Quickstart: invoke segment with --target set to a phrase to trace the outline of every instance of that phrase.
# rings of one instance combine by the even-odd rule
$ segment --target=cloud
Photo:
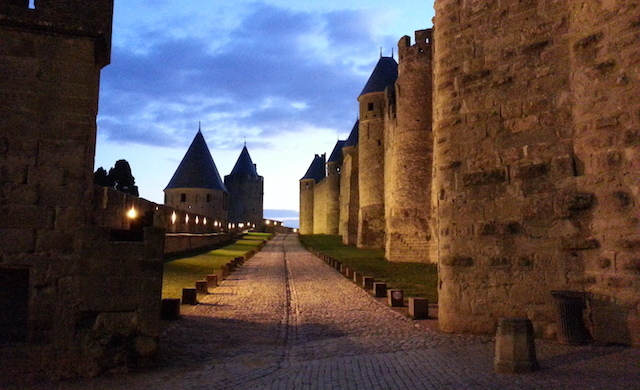
[[[144,47],[122,41],[113,47],[112,64],[103,70],[99,121],[99,131],[110,141],[163,146],[185,146],[191,141],[198,121],[202,121],[205,135],[213,148],[237,147],[243,138],[267,138],[305,128],[335,128],[347,133],[357,113],[357,96],[377,59],[377,55],[370,52],[378,43],[369,24],[375,16],[369,11],[347,10],[317,13],[290,10],[254,2],[251,9],[236,13],[242,19],[226,24],[232,27],[225,29],[216,24],[206,31],[198,30],[192,35],[178,34],[179,29],[140,28],[145,42]],[[131,36],[131,31],[126,31],[124,36]]]

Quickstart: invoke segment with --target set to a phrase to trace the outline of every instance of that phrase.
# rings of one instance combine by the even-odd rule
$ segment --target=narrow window
[[[208,193],[207,196],[207,202],[210,203],[212,199],[212,194]]]
[[[368,103],[368,111],[373,111],[374,107],[374,103]]]
[[[180,202],[186,202],[186,194],[184,193],[183,192],[180,196]]]
[[[35,0],[29,0],[29,3],[28,8],[31,9],[36,9],[35,2]]]

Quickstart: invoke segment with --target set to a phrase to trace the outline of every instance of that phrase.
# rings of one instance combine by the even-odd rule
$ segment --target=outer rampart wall
[[[330,192],[330,182],[326,176],[322,181],[316,183],[314,190],[313,228],[313,234],[327,234],[328,229],[327,222],[328,211]]]
[[[314,198],[315,180],[311,179],[305,179],[300,181],[300,199],[299,214],[300,218],[299,222],[300,230],[300,234],[314,234]]]

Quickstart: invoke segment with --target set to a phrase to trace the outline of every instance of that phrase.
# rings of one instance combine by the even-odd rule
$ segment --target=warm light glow
[[[199,218],[197,215],[195,218],[195,224],[198,225],[199,223]]]
[[[189,216],[187,213],[185,216],[185,223],[189,224],[187,223],[189,223]]]
[[[126,213],[127,217],[131,219],[135,219],[138,215],[138,214],[135,208],[132,206],[130,210]]]
[[[239,223],[238,226],[239,228],[243,228],[244,227],[244,223]]]
[[[203,219],[203,225],[207,225],[207,219],[205,216]]]
[[[176,213],[174,210],[171,216],[171,221],[174,225],[176,223],[177,217]]]
[[[272,222],[270,220],[266,220],[266,224],[268,225]]]
[[[293,229],[293,232],[296,233],[298,232],[298,229]]]
[[[228,227],[230,230],[232,226],[233,225],[229,223],[228,226]]]

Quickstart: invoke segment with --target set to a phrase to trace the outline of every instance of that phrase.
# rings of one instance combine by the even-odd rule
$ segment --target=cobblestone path
[[[302,248],[295,237],[281,235],[274,238],[261,252],[238,269],[199,305],[188,310],[184,319],[170,323],[163,334],[160,366],[151,372],[53,384],[45,388],[70,390],[83,389],[173,389],[532,389],[627,389],[640,387],[640,350],[620,347],[568,347],[541,340],[537,341],[538,355],[542,371],[524,375],[493,374],[493,341],[487,337],[445,335],[418,327],[412,321],[383,305]]]

